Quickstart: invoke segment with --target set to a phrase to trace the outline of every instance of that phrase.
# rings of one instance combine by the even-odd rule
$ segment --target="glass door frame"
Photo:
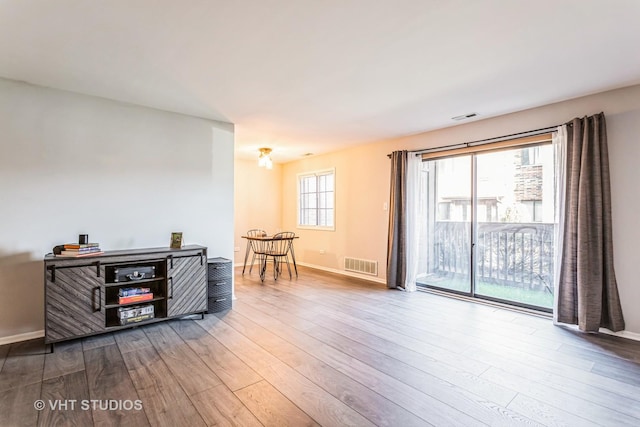
[[[478,223],[478,180],[477,173],[478,169],[477,160],[478,155],[485,154],[489,152],[515,150],[525,148],[521,146],[514,146],[489,151],[473,152],[462,154],[448,156],[444,156],[426,160],[434,162],[442,159],[446,159],[456,157],[470,157],[471,180],[470,185],[470,201],[471,205],[470,214],[470,236],[469,271],[470,291],[468,292],[442,287],[425,283],[416,283],[417,288],[422,288],[433,289],[444,293],[455,294],[477,299],[493,302],[540,312],[552,313],[554,309],[546,307],[533,305],[513,300],[509,300],[486,295],[478,294],[476,285],[477,259]],[[529,146],[537,146],[543,144],[533,144]]]

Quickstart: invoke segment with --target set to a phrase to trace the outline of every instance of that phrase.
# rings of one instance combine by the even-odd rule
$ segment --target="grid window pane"
[[[298,196],[299,216],[299,224],[304,226],[333,227],[335,202],[334,199],[334,173],[323,172],[323,173],[305,175],[299,177],[299,192]]]
[[[326,184],[328,190],[329,188],[332,192],[334,189],[334,175],[333,173],[331,174],[325,175],[326,179]]]

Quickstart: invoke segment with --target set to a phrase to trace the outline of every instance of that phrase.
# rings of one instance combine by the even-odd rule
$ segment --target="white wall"
[[[233,224],[234,134],[232,125],[56,90],[0,79],[0,338],[43,330],[43,257],[54,245],[76,241],[79,233],[86,233],[105,250],[168,246],[171,231],[183,231],[185,244],[200,244],[209,247],[209,256],[233,257]]]
[[[390,162],[386,155],[395,150],[413,150],[450,145],[562,124],[574,118],[604,112],[607,120],[612,188],[612,210],[614,241],[614,262],[627,330],[640,335],[640,311],[636,306],[640,298],[637,269],[638,259],[640,196],[637,185],[640,180],[640,86],[632,86],[506,115],[398,139],[382,141],[288,163],[283,166],[283,228],[296,231],[296,173],[336,167],[336,231],[316,231],[298,230],[301,237],[296,243],[297,260],[301,263],[329,269],[341,269],[342,260],[346,255],[379,261],[379,279],[385,279],[387,240],[388,213],[381,208],[389,199]]]
[[[612,195],[612,213],[614,252],[614,265],[627,331],[634,332],[640,335],[640,311],[637,306],[640,301],[640,283],[638,269],[640,258],[639,252],[640,234],[640,191],[638,187],[640,180],[640,90],[636,90],[638,104],[634,109],[616,114],[606,115],[609,146],[611,187]]]

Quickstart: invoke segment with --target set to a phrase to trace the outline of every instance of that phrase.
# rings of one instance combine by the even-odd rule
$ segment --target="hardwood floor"
[[[0,426],[67,425],[197,426],[202,425],[273,426],[397,426],[454,425],[640,426],[640,342],[604,335],[587,335],[553,325],[549,319],[421,292],[409,294],[385,289],[382,285],[301,267],[299,279],[268,277],[262,285],[256,272],[242,277],[236,268],[234,309],[202,320],[177,320],[59,344],[53,354],[46,354],[42,339],[0,347]],[[33,402],[44,399],[46,408],[37,412]],[[127,407],[122,402],[140,402],[140,407]],[[68,406],[51,407],[58,402]]]

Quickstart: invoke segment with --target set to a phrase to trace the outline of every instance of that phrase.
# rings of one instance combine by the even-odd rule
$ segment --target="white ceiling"
[[[640,82],[640,0],[181,0],[0,0],[0,76],[236,124],[236,154],[256,158],[258,146],[272,147],[274,161],[281,162],[345,147],[454,125],[451,117],[476,111],[481,119]]]

